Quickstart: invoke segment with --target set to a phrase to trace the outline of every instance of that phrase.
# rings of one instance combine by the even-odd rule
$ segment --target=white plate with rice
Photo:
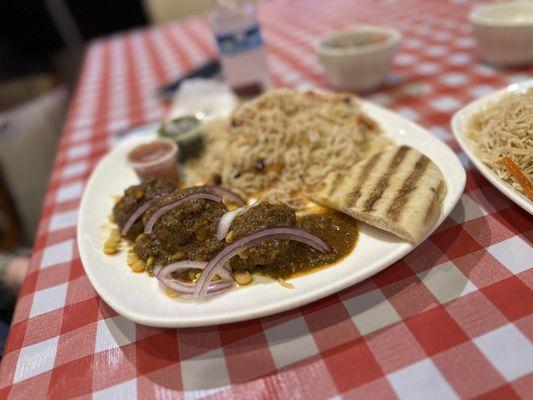
[[[498,159],[506,150],[500,145],[492,144],[493,139],[489,137],[485,140],[488,142],[485,153],[489,157],[482,160],[476,143],[469,134],[473,134],[470,124],[473,117],[491,110],[491,105],[495,104],[510,95],[525,93],[528,89],[533,91],[533,79],[519,84],[513,84],[501,90],[495,92],[473,102],[464,107],[453,116],[451,123],[452,129],[456,139],[463,150],[475,166],[484,176],[490,182],[501,192],[524,210],[533,215],[533,204],[518,188],[518,184],[508,174],[503,166],[498,164]],[[530,155],[521,155],[521,167],[528,173],[530,181],[533,173],[533,113],[526,110],[533,110],[533,100],[527,108],[523,107],[521,111],[524,115],[519,118],[520,125],[526,129],[521,136],[520,143],[515,145],[521,153],[529,152]],[[500,105],[497,109],[493,109],[493,116],[489,115],[483,116],[487,120],[497,118],[500,125],[495,129],[488,130],[482,134],[486,136],[491,133],[495,136],[500,136],[500,131],[518,129],[511,126],[509,122],[503,123],[506,112],[505,107]],[[520,107],[509,105],[513,110],[517,111]],[[496,166],[496,170],[490,167],[489,163]],[[513,120],[507,115],[507,121]]]
[[[361,224],[359,240],[352,253],[335,265],[301,276],[289,279],[294,288],[289,289],[272,280],[259,280],[254,284],[236,289],[207,301],[192,303],[169,297],[158,285],[158,281],[145,274],[134,273],[127,267],[125,250],[114,256],[105,256],[101,249],[109,234],[110,226],[106,222],[113,206],[113,197],[122,193],[125,188],[138,182],[136,176],[126,163],[126,154],[138,144],[152,140],[156,134],[148,129],[145,134],[127,138],[114,147],[99,163],[88,182],[80,207],[78,229],[78,241],[80,256],[88,277],[95,289],[106,303],[120,314],[137,323],[159,327],[190,327],[212,325],[248,320],[281,312],[307,304],[347,288],[377,273],[412,251],[416,246],[383,231]],[[452,211],[463,191],[465,183],[465,172],[458,158],[451,149],[425,129],[392,112],[367,102],[362,102],[363,110],[380,124],[386,135],[399,144],[411,146],[424,154],[436,163],[444,176],[448,190],[442,204],[442,213],[427,233],[431,234]]]

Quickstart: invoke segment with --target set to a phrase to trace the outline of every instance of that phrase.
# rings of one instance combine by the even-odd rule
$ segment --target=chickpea
[[[144,271],[146,266],[145,262],[142,260],[137,260],[137,261],[133,263],[130,267],[133,272],[137,272],[139,273]]]
[[[225,240],[228,244],[232,242],[233,241],[234,231],[229,231],[227,235],[226,236]]]
[[[114,243],[106,242],[104,245],[104,246],[103,250],[106,255],[112,255],[117,253],[118,249],[118,245]]]
[[[233,273],[234,280],[240,285],[247,285],[251,283],[252,281],[252,275],[247,271],[238,271]]]
[[[109,237],[104,244],[103,250],[105,254],[110,255],[117,253],[121,239],[120,233],[119,233],[118,229],[114,228],[111,232]]]
[[[179,297],[179,294],[176,292],[172,290],[167,288],[166,290],[166,294],[170,297]]]
[[[187,273],[187,276],[190,281],[194,281],[196,278],[196,271],[193,269],[189,269]]]
[[[118,229],[114,228],[115,229],[112,229],[110,234],[109,239],[115,241],[119,241],[121,240],[120,231],[119,233]]]
[[[132,250],[130,250],[127,257],[127,265],[131,267],[134,263],[138,261],[139,259],[138,255]]]

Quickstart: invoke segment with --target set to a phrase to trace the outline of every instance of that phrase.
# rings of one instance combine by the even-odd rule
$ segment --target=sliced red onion
[[[200,191],[198,192],[194,192],[170,203],[162,206],[152,213],[146,222],[144,230],[145,234],[151,233],[155,223],[162,215],[180,205],[186,202],[198,199],[204,199],[221,202],[223,198],[215,194],[204,191]]]
[[[192,283],[181,282],[176,280],[172,278],[163,277],[158,274],[157,278],[162,285],[171,290],[180,294],[187,295],[193,295],[196,285]],[[210,282],[205,293],[202,297],[206,295],[211,293],[215,293],[226,290],[230,288],[234,285],[234,281],[222,280]],[[198,295],[193,297],[199,297]]]
[[[207,186],[203,186],[203,190],[217,195],[223,198],[231,201],[238,206],[242,206],[246,205],[246,201],[239,195],[227,189],[223,188],[219,186],[209,185],[205,185]]]
[[[191,269],[199,269],[203,270],[206,266],[207,262],[188,260],[185,260],[177,262],[168,265],[162,268],[160,266],[160,271],[161,277],[170,277],[173,272],[186,270]],[[227,269],[223,268],[217,273],[222,279],[226,279],[231,281],[233,279],[231,273]]]
[[[203,297],[207,292],[210,281],[231,258],[241,252],[244,251],[262,241],[270,239],[281,239],[298,241],[307,244],[320,251],[325,252],[331,251],[331,247],[324,241],[320,238],[310,233],[298,228],[284,227],[272,228],[253,233],[238,240],[223,249],[208,263],[196,284],[194,291],[194,297]]]
[[[195,261],[191,260],[182,260],[184,261],[179,261],[168,265],[164,267],[160,270],[161,276],[170,277],[170,274],[177,271],[181,271],[190,269],[194,268],[195,269],[204,269],[208,262]]]
[[[162,268],[162,266],[158,264],[159,265],[154,266],[153,270],[152,271],[153,276],[157,276],[161,270]]]
[[[234,219],[246,211],[251,207],[248,206],[244,206],[231,211],[226,212],[220,219],[217,231],[217,238],[219,241],[224,240],[229,230]]]
[[[141,217],[144,212],[162,196],[156,196],[144,201],[133,210],[127,218],[123,226],[122,227],[120,232],[122,236],[126,236],[129,230],[139,217]]]
[[[200,269],[204,269],[207,264],[206,262],[202,262],[187,260],[168,265],[153,274],[160,282],[164,286],[169,289],[187,297],[191,297],[194,292],[195,283],[181,282],[174,279],[171,275],[174,272],[193,268]],[[234,284],[230,272],[223,268],[217,274],[222,278],[226,278],[217,281],[213,281],[209,283],[206,294],[218,294],[231,288]]]

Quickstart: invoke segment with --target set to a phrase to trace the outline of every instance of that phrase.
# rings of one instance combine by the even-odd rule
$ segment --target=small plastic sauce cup
[[[166,178],[178,180],[179,174],[177,161],[178,153],[178,147],[175,142],[167,139],[157,139],[155,140],[138,146],[129,152],[127,157],[128,163],[134,170],[140,179],[143,180],[150,178]]]

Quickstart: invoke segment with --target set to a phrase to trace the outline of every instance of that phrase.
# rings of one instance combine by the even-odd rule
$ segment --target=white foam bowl
[[[394,55],[401,37],[400,32],[388,28],[373,26],[359,26],[336,31],[328,34],[315,45],[315,49],[330,81],[335,88],[342,90],[349,90],[359,92],[366,92],[377,88],[386,78]],[[347,46],[348,43],[364,43],[374,35],[384,36],[384,40],[375,43],[353,46]]]
[[[533,64],[533,3],[519,2],[511,2],[480,6],[474,9],[470,14],[470,21],[472,25],[473,33],[476,39],[478,51],[483,58],[490,63],[501,66],[521,66]]]

